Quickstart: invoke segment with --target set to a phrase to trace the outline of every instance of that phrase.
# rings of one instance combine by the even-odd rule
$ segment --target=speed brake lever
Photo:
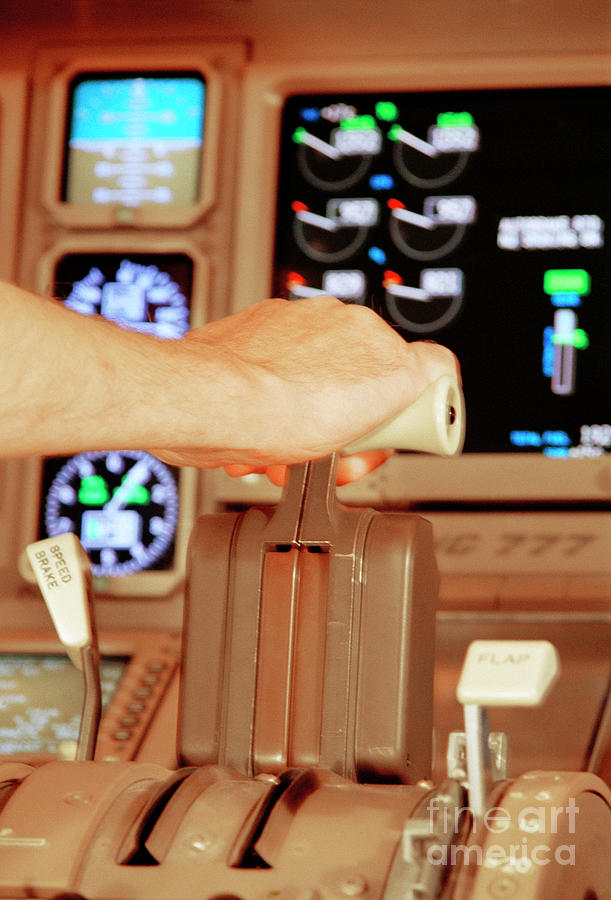
[[[91,590],[91,572],[89,560],[78,539],[73,533],[66,533],[38,541],[27,546],[25,552],[54,624],[56,631],[72,662],[83,673],[84,685],[84,697],[76,760],[93,760],[101,714],[101,690],[99,668],[99,653],[93,617]]]

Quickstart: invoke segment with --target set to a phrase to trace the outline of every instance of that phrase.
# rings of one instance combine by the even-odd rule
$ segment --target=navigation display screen
[[[274,294],[296,300],[321,292],[374,308],[408,340],[427,339],[446,344],[460,359],[468,408],[465,452],[533,452],[555,457],[596,457],[611,448],[609,340],[611,336],[609,233],[609,91],[605,87],[401,93],[301,95],[288,98],[284,111],[277,216]]]
[[[181,338],[189,328],[191,291],[193,279],[193,262],[187,254],[97,253],[74,253],[64,257],[56,264],[54,294],[70,308],[85,315],[99,314],[126,328],[166,338]]]
[[[94,576],[120,578],[145,571],[156,572],[172,570],[174,563],[179,512],[179,474],[176,468],[166,465],[148,452],[131,450],[117,451],[96,450],[72,456],[46,459],[42,467],[38,535],[40,539],[68,532],[76,534],[89,557]],[[193,275],[193,262],[187,254],[75,253],[62,257],[56,265],[54,293],[66,306],[83,315],[101,315],[126,328],[168,339],[179,339],[187,332],[190,322],[190,303]]]
[[[54,754],[66,759],[73,758],[80,725],[83,697],[83,678],[64,654],[12,654],[0,654],[0,755],[24,754]],[[102,700],[103,710],[109,706],[118,688],[128,664],[127,658],[104,658],[100,665]]]
[[[70,89],[62,199],[78,205],[117,205],[125,207],[183,205],[195,202],[198,196],[200,167],[204,136],[206,85],[200,73],[118,73],[81,75],[72,82]]]

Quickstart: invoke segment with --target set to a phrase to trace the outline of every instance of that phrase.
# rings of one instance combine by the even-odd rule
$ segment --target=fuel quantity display
[[[274,294],[296,300],[326,292],[346,302],[370,305],[408,340],[431,339],[447,345],[460,358],[469,411],[465,450],[469,452],[534,452],[556,457],[599,456],[611,447],[608,402],[611,386],[607,354],[611,328],[609,304],[609,161],[608,87],[297,95],[286,99],[283,118],[276,230]]]

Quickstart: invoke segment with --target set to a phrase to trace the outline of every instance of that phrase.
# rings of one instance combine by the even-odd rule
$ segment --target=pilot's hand
[[[65,455],[103,447],[108,450],[158,448],[161,457],[174,464],[207,467],[234,465],[256,468],[296,463],[325,456],[351,443],[409,406],[431,383],[446,374],[457,378],[457,362],[450,352],[432,343],[407,343],[371,310],[322,296],[300,301],[268,300],[195,330],[180,340],[165,340],[127,330],[98,317],[89,318],[7,283],[0,285],[3,315],[0,348],[4,377],[0,382],[0,456]],[[345,462],[343,478],[352,478],[381,458],[368,456]]]
[[[218,361],[218,383],[213,386],[221,413],[213,420],[195,421],[197,407],[185,396],[181,420],[170,447],[158,452],[165,461],[181,465],[226,466],[233,475],[266,468],[274,481],[282,480],[282,473],[274,467],[319,458],[350,444],[411,404],[433,382],[446,373],[459,380],[457,360],[449,350],[430,342],[407,343],[372,310],[322,296],[299,301],[267,300],[189,333],[180,344],[191,392],[197,384],[197,364],[211,358]],[[383,450],[344,459],[340,472],[342,482],[363,476],[388,456]],[[211,392],[209,383],[201,388]]]

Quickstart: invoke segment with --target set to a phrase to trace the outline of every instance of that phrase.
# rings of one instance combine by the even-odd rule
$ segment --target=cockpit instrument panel
[[[42,492],[44,501],[39,528],[40,538],[69,532],[76,533],[91,561],[93,576],[121,577],[145,570],[170,568],[173,562],[179,503],[177,479],[177,472],[144,450],[83,452],[68,459],[49,459],[44,462]]]
[[[75,668],[54,636],[46,631],[8,632],[0,635],[0,756],[43,761],[50,756],[73,760],[76,749],[84,697],[83,675]],[[149,727],[164,700],[177,668],[180,652],[180,641],[177,635],[165,632],[116,630],[111,633],[100,632],[100,682],[103,711],[95,759],[110,760],[134,758],[146,735]]]
[[[64,654],[16,653],[0,653],[0,688],[3,700],[0,710],[0,755],[7,756],[18,754],[51,754],[72,759],[79,732],[83,689],[81,676]],[[128,660],[121,658],[104,658],[100,666],[102,704],[104,711],[110,705],[128,665]]]
[[[187,332],[190,322],[190,302],[193,278],[193,262],[186,253],[95,253],[68,253],[59,259],[55,267],[54,295],[62,300],[67,307],[85,315],[98,314],[126,328],[164,338],[180,338]]]

